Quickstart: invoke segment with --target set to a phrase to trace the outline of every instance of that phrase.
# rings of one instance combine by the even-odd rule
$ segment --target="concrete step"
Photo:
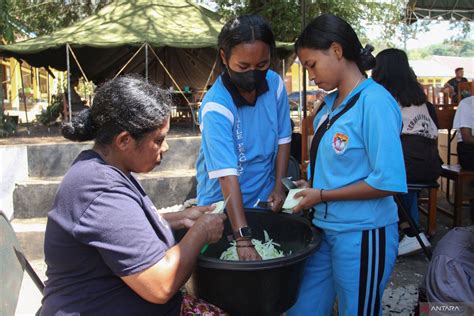
[[[182,204],[183,202],[196,196],[196,188],[195,169],[176,169],[172,170],[163,170],[142,175],[137,175],[145,190],[157,208],[168,207],[177,204]],[[44,178],[34,177],[17,183],[13,193],[14,218],[29,218],[46,217],[52,206],[57,189],[63,177],[52,177]]]
[[[66,142],[64,143],[36,144],[27,145],[28,173],[29,177],[54,177],[63,176],[67,171],[74,160],[81,151],[92,148],[92,142],[78,143]],[[201,136],[190,137],[166,138],[169,145],[169,151],[165,154],[161,165],[157,167],[159,171],[168,170],[194,168],[200,146]]]
[[[41,218],[17,219],[13,219],[11,223],[24,254],[29,261],[36,260],[44,260],[44,253],[43,249],[44,245],[44,238],[46,226],[47,218],[45,217],[39,217]]]

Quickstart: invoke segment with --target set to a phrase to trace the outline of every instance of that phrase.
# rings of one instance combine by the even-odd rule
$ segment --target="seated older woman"
[[[138,78],[130,77],[120,77],[106,83],[98,89],[92,107],[84,111],[69,124],[63,127],[63,136],[74,141],[95,140],[93,148],[80,153],[63,179],[48,217],[45,239],[45,258],[47,265],[47,278],[41,315],[131,315],[180,315],[183,299],[179,290],[190,276],[200,250],[205,244],[218,241],[222,234],[225,214],[206,214],[212,207],[198,207],[175,213],[159,214],[133,174],[149,172],[160,163],[163,154],[168,148],[165,138],[169,128],[169,116],[170,98],[163,90]],[[176,244],[171,229],[189,228],[182,240]]]

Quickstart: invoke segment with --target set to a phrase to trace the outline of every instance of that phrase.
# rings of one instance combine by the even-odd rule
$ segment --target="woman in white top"
[[[474,170],[474,95],[460,100],[454,119],[453,126],[457,131],[457,152],[460,165],[463,169]],[[471,223],[474,223],[474,198],[470,203]]]
[[[401,137],[408,183],[420,183],[433,182],[440,176],[442,163],[437,149],[438,123],[435,110],[432,104],[428,102],[424,92],[408,62],[408,58],[405,52],[398,49],[391,48],[381,51],[376,57],[376,65],[372,73],[372,78],[387,89],[398,102],[402,113],[403,125],[401,133]],[[399,245],[399,255],[409,254],[421,248],[415,237],[416,233],[409,226],[403,216],[399,212],[400,226],[405,235]],[[408,207],[410,215],[414,222],[419,226],[419,215],[417,203],[418,192],[410,191],[402,196],[405,203]],[[419,234],[426,245],[431,245],[423,232]]]
[[[463,169],[474,170],[474,96],[470,96],[460,101],[454,119],[453,126],[457,131],[457,150],[459,162]]]

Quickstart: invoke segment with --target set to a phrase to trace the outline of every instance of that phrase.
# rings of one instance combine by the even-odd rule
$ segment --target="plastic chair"
[[[0,291],[1,295],[0,314],[3,315],[14,315],[19,297],[23,276],[25,269],[39,290],[43,293],[44,285],[23,254],[15,233],[9,221],[4,213],[0,210],[0,260],[2,268],[0,268]]]

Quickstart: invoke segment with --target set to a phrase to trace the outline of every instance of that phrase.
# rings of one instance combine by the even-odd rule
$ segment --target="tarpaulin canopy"
[[[217,56],[216,46],[218,35],[223,25],[217,14],[188,0],[141,0],[125,1],[119,0],[105,7],[95,15],[78,22],[71,26],[53,33],[10,45],[0,46],[0,56],[24,60],[34,67],[50,67],[63,71],[67,69],[66,52],[66,45],[69,45],[87,77],[96,83],[112,77],[126,65],[124,72],[144,73],[146,56],[144,48],[129,62],[143,44],[149,44],[148,59],[149,77],[166,86],[172,86],[169,76],[163,71],[163,66],[157,61],[156,54],[179,84],[199,88],[206,82]],[[76,62],[71,60],[71,73],[81,74]]]
[[[474,0],[409,0],[407,6],[407,12],[406,17],[407,23],[412,23],[419,19],[437,19],[474,21]]]

